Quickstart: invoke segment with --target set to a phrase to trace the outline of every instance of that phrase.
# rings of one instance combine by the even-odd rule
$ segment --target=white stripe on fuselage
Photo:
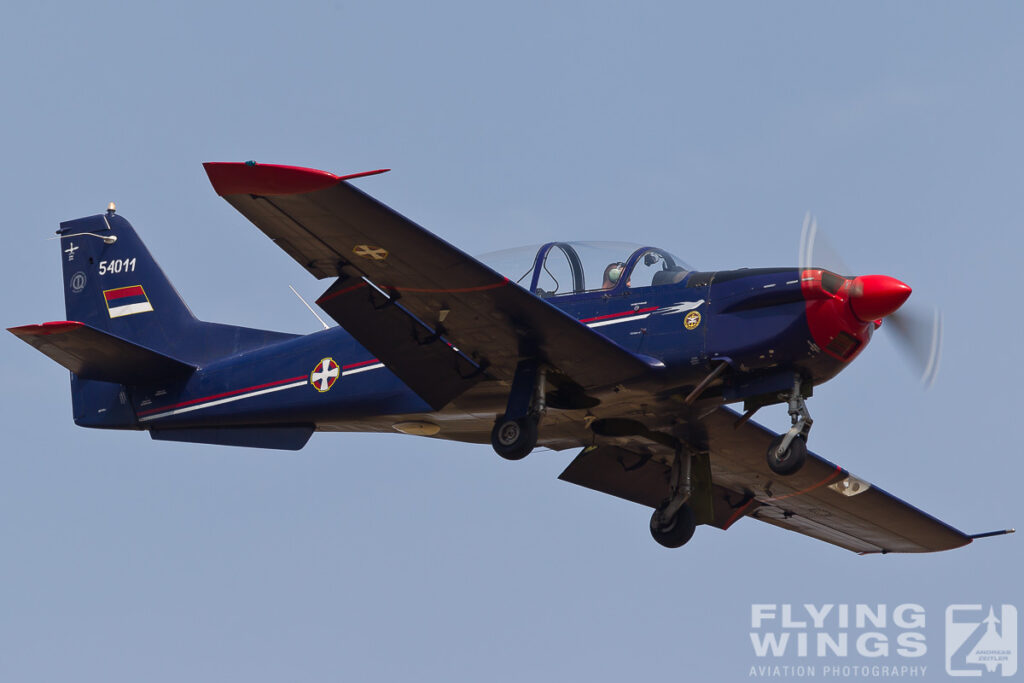
[[[683,313],[698,308],[706,302],[703,299],[695,302],[689,301],[676,303],[650,312],[629,316],[598,321],[589,323],[585,323],[588,327],[592,328],[642,320],[647,318],[652,315],[667,315]]]
[[[139,418],[139,422],[143,422],[170,416],[182,414],[202,409],[233,402],[244,399],[302,386],[309,383],[307,378],[300,381],[273,387],[271,387],[247,393],[215,400],[208,402],[179,408]]]
[[[250,392],[194,405],[186,406],[139,418],[139,422],[144,422],[166,417],[182,414],[229,403],[244,399],[302,386],[309,383],[308,378],[303,380]],[[386,367],[382,362],[371,365],[351,369],[340,373],[343,377]]]
[[[655,313],[658,315],[668,315],[681,313],[696,309],[705,303],[705,299],[693,302],[678,302],[672,305],[661,308]]]
[[[647,313],[601,321],[586,323],[587,327],[592,328],[616,324],[641,320],[648,317],[652,314],[649,312]]]
[[[386,366],[382,363],[377,363],[377,364],[365,366],[365,367],[356,368],[342,372],[341,375],[344,376],[361,373],[367,371],[382,368]]]

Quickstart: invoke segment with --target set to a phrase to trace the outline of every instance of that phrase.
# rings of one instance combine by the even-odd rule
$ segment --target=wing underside
[[[694,445],[707,451],[711,485],[702,487],[698,481],[693,502],[698,505],[697,520],[724,529],[745,516],[797,532],[859,553],[930,552],[951,549],[971,543],[970,537],[811,452],[804,467],[794,475],[780,478],[768,469],[764,455],[776,434],[750,421],[737,427],[738,414],[723,407],[700,421],[701,442]],[[605,446],[584,450],[563,472],[560,479],[651,507],[656,507],[669,496],[669,468],[663,458],[653,457],[648,444],[634,451],[620,446]]]

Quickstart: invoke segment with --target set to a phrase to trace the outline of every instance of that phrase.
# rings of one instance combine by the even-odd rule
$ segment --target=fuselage
[[[690,271],[678,282],[634,287],[626,280],[614,288],[548,297],[550,303],[629,351],[649,359],[658,378],[632,387],[609,387],[593,396],[596,405],[559,407],[554,395],[542,425],[540,443],[556,448],[576,445],[586,437],[587,423],[607,415],[637,415],[651,430],[665,426],[683,412],[680,400],[718,363],[728,363],[730,369],[702,392],[701,405],[754,401],[754,405],[775,402],[798,372],[810,386],[829,380],[867,344],[874,326],[844,314],[846,304],[820,289],[822,271],[775,268],[708,272]],[[172,428],[222,426],[308,424],[325,431],[392,431],[395,424],[437,425],[437,437],[486,443],[495,416],[503,411],[508,392],[507,383],[483,381],[440,411],[434,411],[341,327],[336,327],[221,359],[201,368],[183,383],[141,388],[130,398],[137,420],[129,428]],[[821,338],[822,319],[827,320],[833,339]],[[822,305],[836,305],[838,311],[821,311]]]

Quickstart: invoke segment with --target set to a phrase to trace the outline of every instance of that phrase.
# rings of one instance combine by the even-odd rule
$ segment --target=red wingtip
[[[44,323],[8,328],[8,331],[20,337],[35,336],[45,336],[67,332],[84,326],[82,322],[68,321],[55,321]]]
[[[269,195],[282,195],[306,193],[328,188],[342,181],[386,172],[390,169],[383,169],[340,176],[324,171],[301,167],[270,164],[258,164],[254,162],[208,162],[203,165],[214,188],[218,195],[223,196],[238,194]]]
[[[203,164],[211,183],[218,195],[224,196],[236,194],[281,195],[311,192],[332,186],[340,180],[336,175],[318,170],[291,166],[255,164],[231,162],[209,162]]]

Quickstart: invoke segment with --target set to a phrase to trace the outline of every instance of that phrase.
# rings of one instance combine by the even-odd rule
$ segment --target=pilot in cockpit
[[[606,290],[614,288],[618,283],[625,269],[625,264],[622,262],[613,262],[607,266],[604,272],[602,289]]]

